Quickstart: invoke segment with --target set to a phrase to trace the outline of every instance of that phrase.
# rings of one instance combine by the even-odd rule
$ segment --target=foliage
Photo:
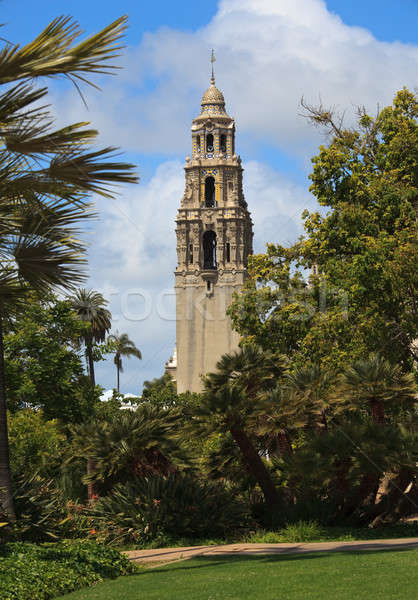
[[[314,159],[311,190],[324,210],[304,215],[306,236],[289,248],[269,243],[264,254],[249,257],[249,279],[228,310],[234,326],[241,335],[243,349],[257,345],[264,353],[266,366],[272,357],[283,357],[284,372],[276,376],[275,386],[251,395],[241,393],[235,407],[222,403],[219,395],[207,405],[219,433],[224,432],[226,415],[238,420],[255,447],[269,454],[268,468],[275,473],[272,479],[281,496],[282,511],[261,510],[259,517],[275,523],[311,518],[323,523],[350,521],[375,526],[385,521],[395,521],[416,509],[418,493],[416,475],[416,388],[413,375],[418,322],[416,225],[418,188],[418,102],[416,96],[404,88],[374,119],[359,107],[356,127],[346,128],[333,111],[304,105],[308,118],[331,135]],[[248,379],[258,380],[257,361],[248,371]],[[206,379],[218,382],[224,376],[219,371]]]
[[[43,294],[55,288],[71,289],[85,278],[85,243],[80,239],[78,226],[93,216],[89,199],[89,194],[96,193],[109,198],[113,196],[112,186],[117,183],[132,183],[137,181],[132,165],[115,161],[115,148],[92,149],[90,144],[97,136],[97,131],[86,128],[87,123],[77,123],[54,130],[54,117],[49,106],[45,104],[48,87],[36,87],[40,77],[63,76],[75,81],[90,83],[89,78],[93,73],[110,73],[116,67],[112,63],[121,47],[119,42],[124,30],[126,17],[119,19],[94,36],[80,42],[81,30],[69,17],[62,17],[55,20],[31,42],[22,47],[5,41],[0,52],[0,85],[4,85],[0,97],[1,146],[0,167],[2,178],[2,190],[0,204],[0,493],[1,509],[14,519],[8,445],[6,394],[4,372],[3,324],[5,319],[16,311],[16,303],[22,302],[29,289]]]
[[[103,492],[109,490],[115,483],[128,481],[133,475],[148,476],[155,474],[167,474],[176,470],[177,466],[186,466],[187,460],[179,441],[177,430],[179,416],[177,412],[148,404],[142,404],[134,411],[128,409],[111,414],[109,419],[71,427],[72,437],[69,459],[78,458],[88,458],[94,460],[94,467],[88,479],[95,482]]]
[[[417,254],[416,229],[418,178],[417,160],[418,156],[418,98],[412,93],[405,89],[396,94],[392,105],[386,107],[374,118],[370,117],[363,108],[359,108],[357,128],[346,128],[335,124],[335,116],[330,110],[324,123],[333,137],[328,147],[321,146],[319,154],[313,160],[312,185],[311,190],[321,204],[331,210],[324,216],[319,213],[305,214],[305,229],[309,236],[302,246],[301,251],[308,264],[316,263],[327,281],[336,288],[343,288],[347,295],[348,317],[360,330],[361,337],[367,351],[378,351],[394,362],[401,361],[406,369],[414,354],[413,343],[415,338],[418,318],[416,296],[417,283],[416,258]],[[312,121],[318,122],[318,115],[326,116],[324,111],[307,108]]]
[[[135,345],[133,341],[129,339],[128,335],[125,333],[120,334],[117,332],[108,336],[109,351],[114,353],[114,364],[116,365],[117,373],[117,391],[120,392],[120,374],[123,370],[122,357],[128,357],[134,356],[140,360],[142,359],[142,355],[139,349]]]
[[[401,363],[405,371],[411,368],[417,328],[417,263],[416,229],[418,105],[416,97],[407,90],[402,90],[394,98],[393,105],[384,108],[374,120],[359,108],[357,128],[342,128],[331,111],[308,107],[308,116],[316,123],[326,127],[332,136],[328,146],[321,146],[319,155],[314,158],[311,190],[327,213],[304,213],[306,237],[289,249],[277,244],[268,244],[265,254],[252,256],[249,263],[250,277],[242,293],[237,295],[229,311],[235,328],[249,341],[255,342],[265,349],[277,351],[290,356],[295,367],[311,362],[320,363],[331,371],[341,371],[353,360],[366,358],[370,352],[379,352],[393,363]],[[304,279],[301,268],[317,268],[317,274],[311,276],[309,284]]]
[[[97,584],[105,579],[133,573],[137,570],[128,559],[115,550],[96,543],[92,541],[85,542],[63,542],[56,544],[35,545],[28,543],[10,543],[3,546],[0,550],[0,597],[4,600],[46,600],[86,586]]]
[[[240,450],[245,467],[261,488],[266,502],[270,505],[279,505],[279,495],[270,474],[259,453],[256,439],[252,434],[252,424],[259,414],[259,397],[268,393],[284,372],[284,363],[281,357],[262,352],[258,346],[246,345],[240,351],[223,355],[218,362],[216,371],[207,375],[204,380],[204,393],[196,411],[199,424],[207,434],[213,432],[229,432]]]
[[[158,404],[164,407],[167,407],[175,405],[177,400],[177,394],[175,385],[170,375],[165,373],[162,377],[153,379],[152,381],[144,381],[141,399],[143,401],[149,402],[153,404]]]
[[[350,526],[325,526],[320,524],[316,521],[306,521],[300,520],[293,523],[289,523],[283,527],[274,531],[261,529],[254,532],[245,537],[245,542],[250,543],[284,543],[307,542],[346,541],[406,538],[416,537],[418,532],[418,523],[412,523],[410,524],[404,523],[376,528],[357,528]]]
[[[78,239],[76,223],[92,216],[86,197],[93,192],[112,197],[111,186],[115,183],[136,181],[130,164],[114,162],[114,148],[92,151],[89,145],[98,132],[84,128],[88,123],[77,123],[57,130],[53,129],[53,115],[45,103],[48,87],[36,87],[36,80],[43,76],[64,76],[90,84],[87,73],[108,72],[115,68],[111,63],[120,48],[117,44],[123,32],[126,18],[119,19],[99,33],[80,43],[74,44],[81,33],[77,24],[67,17],[54,20],[34,41],[23,47],[6,42],[0,54],[0,84],[6,87],[0,96],[1,134],[3,149],[1,157],[2,185],[1,217],[2,261],[1,295],[3,301],[27,285],[42,290],[55,286],[71,287],[83,278],[79,268],[83,263],[84,244]]]
[[[123,485],[119,483],[108,496],[98,499],[91,510],[94,516],[99,539],[119,544],[126,543],[142,544],[151,540],[156,541],[162,538],[217,536],[223,536],[248,526],[250,522],[248,508],[242,503],[234,498],[234,489],[228,490],[223,485],[201,481],[187,475],[173,474],[166,477],[135,478]]]
[[[80,337],[84,341],[85,347],[88,370],[92,386],[95,386],[94,363],[94,349],[93,345],[99,342],[104,342],[106,334],[109,330],[111,326],[111,313],[105,308],[108,303],[99,292],[92,290],[87,290],[83,288],[76,291],[74,295],[70,297],[71,306],[78,316],[87,326]]]
[[[379,355],[373,354],[366,360],[355,361],[344,374],[338,393],[349,401],[354,406],[369,410],[375,422],[381,424],[385,422],[385,412],[394,417],[403,413],[410,412],[414,405],[416,398],[416,385],[412,373],[403,373],[400,365],[393,366]]]
[[[302,543],[315,541],[319,541],[323,537],[324,533],[323,528],[315,521],[304,521],[300,520],[296,522],[288,524],[277,532],[266,532],[260,531],[252,534],[248,539],[249,542],[254,543]]]
[[[6,376],[9,407],[12,412],[24,406],[43,409],[43,413],[46,419],[58,418],[65,422],[76,422],[84,420],[92,415],[94,404],[98,402],[99,390],[92,390],[84,371],[80,357],[74,346],[77,338],[85,333],[85,326],[74,313],[68,301],[59,300],[52,295],[42,301],[33,298],[27,302],[24,309],[9,323],[8,332],[5,338]]]
[[[16,515],[16,521],[11,528],[5,528],[4,533],[10,537],[21,540],[36,541],[47,541],[68,536],[71,524],[69,520],[67,506],[62,492],[52,479],[45,479],[34,473],[34,475],[23,475],[15,481],[14,500]]]
[[[55,477],[63,457],[66,443],[66,437],[58,425],[57,420],[46,420],[42,412],[29,409],[23,409],[9,415],[9,437],[12,478],[28,473],[36,473],[45,478]]]

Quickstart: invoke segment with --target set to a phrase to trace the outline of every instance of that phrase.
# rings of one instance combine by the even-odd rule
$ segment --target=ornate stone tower
[[[178,392],[190,391],[197,392],[202,390],[201,375],[213,370],[221,355],[237,348],[239,337],[232,329],[226,311],[232,300],[232,293],[240,289],[246,277],[247,257],[252,251],[252,223],[243,194],[241,160],[235,153],[235,122],[226,112],[223,94],[216,88],[212,70],[211,85],[203,95],[200,115],[192,122],[192,156],[186,158],[185,174],[186,184],[176,223],[178,265],[175,274],[177,336],[177,358],[176,375]]]

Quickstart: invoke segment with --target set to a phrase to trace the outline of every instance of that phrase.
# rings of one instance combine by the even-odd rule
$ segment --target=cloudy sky
[[[174,220],[184,187],[184,158],[190,151],[190,123],[200,110],[200,99],[209,82],[210,48],[216,49],[216,83],[225,95],[228,113],[237,119],[237,149],[243,160],[245,193],[254,221],[256,251],[262,251],[266,242],[292,243],[302,232],[300,216],[303,209],[317,206],[309,191],[310,160],[324,139],[300,114],[299,99],[338,107],[351,120],[355,105],[364,105],[374,114],[377,107],[390,103],[395,92],[403,86],[416,89],[418,68],[418,0],[225,0],[202,3],[190,0],[145,2],[134,0],[36,0],[3,0],[1,7],[2,37],[15,42],[28,42],[55,16],[70,13],[88,33],[93,33],[122,14],[128,14],[130,26],[126,37],[127,47],[119,62],[125,68],[115,77],[100,80],[101,93],[85,88],[87,110],[74,89],[64,83],[53,83],[51,99],[59,125],[89,119],[100,131],[100,143],[121,146],[127,158],[138,165],[140,185],[120,189],[116,201],[96,200],[100,217],[86,233],[89,244],[89,285],[109,298],[115,331],[126,332],[143,352],[143,361],[127,360],[121,386],[123,392],[138,393],[144,381],[161,375],[175,344],[173,273],[176,264]],[[97,380],[105,389],[115,386],[115,372],[111,360],[97,365]]]

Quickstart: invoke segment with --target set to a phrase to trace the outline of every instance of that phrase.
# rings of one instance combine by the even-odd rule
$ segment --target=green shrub
[[[230,533],[247,527],[249,523],[249,512],[246,505],[234,498],[233,493],[220,484],[208,482],[200,482],[190,476],[177,474],[166,477],[138,478],[126,484],[118,484],[109,495],[97,501],[92,510],[95,520],[95,527],[98,531],[98,539],[121,544],[143,544],[152,541],[185,537],[189,538],[216,537],[224,537]]]
[[[36,410],[25,408],[13,413],[8,413],[8,422],[11,470],[13,479],[16,480],[26,473],[36,473],[45,478],[53,478],[58,473],[60,464],[62,463],[66,440],[66,437],[62,431],[57,420],[46,420],[41,410]]]
[[[308,542],[319,539],[322,533],[322,530],[319,524],[315,521],[298,521],[298,522],[286,525],[280,532],[281,541],[289,543],[298,542]]]
[[[260,530],[253,532],[245,539],[250,543],[293,543],[317,541],[321,540],[326,535],[326,531],[315,521],[300,521],[289,524],[277,531],[272,531]]]
[[[23,542],[5,544],[0,551],[0,600],[46,600],[92,584],[100,582],[105,578],[111,578],[136,572],[136,567],[125,557],[115,550],[93,542],[71,542],[67,541],[56,544],[37,545]]]
[[[9,541],[15,540],[32,542],[55,541],[59,539],[84,537],[88,533],[90,526],[87,516],[79,510],[75,510],[76,504],[66,500],[62,491],[53,480],[47,480],[36,474],[30,477],[17,480],[14,497],[17,520],[12,526],[0,528],[0,540],[3,535]],[[0,516],[0,522],[7,519]]]

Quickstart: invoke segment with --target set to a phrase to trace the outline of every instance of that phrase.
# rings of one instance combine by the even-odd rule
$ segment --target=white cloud
[[[363,104],[375,112],[377,104],[389,103],[395,91],[406,85],[415,86],[418,66],[418,46],[377,41],[366,29],[345,25],[338,16],[328,11],[324,0],[222,0],[213,21],[193,34],[164,28],[144,36],[139,46],[130,48],[125,60],[125,70],[122,75],[106,82],[102,94],[87,92],[90,109],[84,113],[79,100],[58,99],[61,114],[67,119],[92,117],[107,142],[140,152],[187,153],[189,146],[188,126],[192,117],[198,113],[200,97],[208,83],[209,49],[215,46],[217,57],[216,68],[218,85],[224,91],[230,113],[236,117],[241,132],[265,139],[277,147],[305,153],[312,150],[318,142],[318,134],[298,115],[301,95],[316,104],[320,97],[328,104],[350,109],[352,104]]]

